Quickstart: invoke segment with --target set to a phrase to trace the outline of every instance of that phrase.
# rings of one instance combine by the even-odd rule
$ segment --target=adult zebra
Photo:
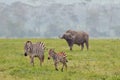
[[[44,60],[44,57],[45,45],[43,42],[38,42],[33,44],[31,41],[27,41],[24,46],[24,51],[25,51],[24,55],[26,56],[29,55],[31,60],[30,62],[34,67],[34,57],[38,57],[40,61],[40,63],[41,67]]]

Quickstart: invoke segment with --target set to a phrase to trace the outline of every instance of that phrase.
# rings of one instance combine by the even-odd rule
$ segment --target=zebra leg
[[[61,70],[63,72],[64,65],[67,71],[67,66],[66,62],[64,62],[62,67]]]
[[[44,54],[42,57],[42,62],[44,62]]]
[[[40,66],[42,66],[42,61],[43,63],[42,59],[43,58],[39,56],[38,59],[39,57],[40,62]]]
[[[42,61],[40,59],[40,66],[42,66]]]
[[[62,73],[63,72],[64,64],[63,62],[63,65],[61,69]]]
[[[30,63],[31,63],[33,67],[34,65],[34,57],[30,57],[31,59]]]
[[[64,63],[66,69],[67,71],[67,65],[68,64]]]
[[[54,63],[55,67],[55,70],[58,71],[57,64],[57,62]]]

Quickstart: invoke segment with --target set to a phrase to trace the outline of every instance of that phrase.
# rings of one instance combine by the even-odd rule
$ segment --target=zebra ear
[[[27,44],[31,46],[32,44],[32,42],[31,41],[27,41]]]
[[[29,42],[32,46],[32,42],[31,41],[27,41],[28,44]]]

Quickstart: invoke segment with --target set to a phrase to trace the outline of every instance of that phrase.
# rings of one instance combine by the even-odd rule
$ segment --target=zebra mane
[[[39,42],[39,47],[40,45],[41,49],[45,50],[45,48],[46,48],[44,43],[43,42]]]

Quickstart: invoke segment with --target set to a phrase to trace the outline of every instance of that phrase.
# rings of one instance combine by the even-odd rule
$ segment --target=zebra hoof
[[[60,70],[63,72],[63,69]]]
[[[57,71],[58,71],[58,69],[54,69]]]

